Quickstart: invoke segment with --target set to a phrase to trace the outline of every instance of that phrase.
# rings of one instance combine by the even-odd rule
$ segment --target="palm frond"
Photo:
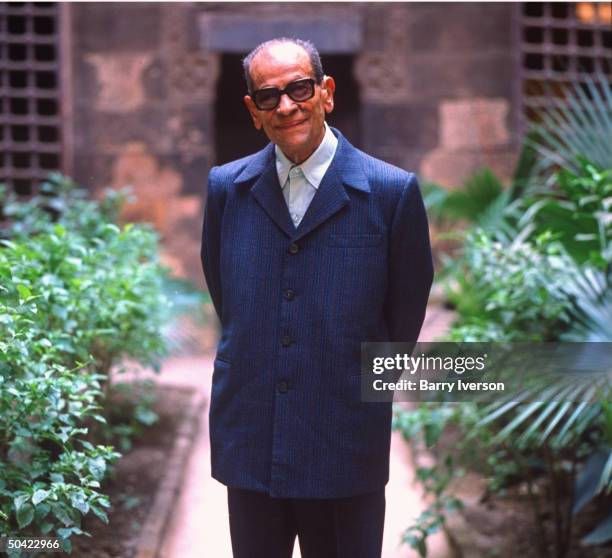
[[[612,290],[610,286],[612,279],[603,272],[589,267],[581,268],[577,266],[572,274],[573,280],[566,283],[564,287],[565,292],[574,299],[574,307],[571,313],[573,324],[572,328],[562,336],[562,341],[601,342],[612,342]]]
[[[612,168],[612,151],[609,147],[612,143],[612,86],[607,76],[599,73],[596,80],[587,75],[582,83],[576,83],[566,86],[563,92],[563,102],[557,106],[543,109],[537,113],[538,123],[533,125],[530,134],[526,140],[526,144],[540,154],[540,159],[534,166],[534,182],[538,182],[547,189],[555,182],[555,174],[559,167],[565,168],[576,174],[580,173],[580,158],[587,158],[601,168],[608,169]]]

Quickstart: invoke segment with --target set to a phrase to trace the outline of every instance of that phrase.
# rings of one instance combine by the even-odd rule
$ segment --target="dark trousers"
[[[264,493],[227,487],[231,538],[234,558],[291,558],[295,540],[297,534],[302,558],[380,558],[381,554],[385,511],[385,488],[366,494],[342,498],[324,499],[295,499],[273,498]]]

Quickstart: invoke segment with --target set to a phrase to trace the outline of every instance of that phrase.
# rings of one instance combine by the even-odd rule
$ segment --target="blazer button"
[[[299,246],[295,243],[291,243],[288,249],[289,253],[294,255],[298,253],[299,251]]]
[[[281,341],[283,347],[289,347],[292,343],[293,342],[291,337],[287,335],[285,337],[284,335]]]
[[[288,382],[284,381],[279,381],[277,385],[278,392],[281,393],[286,393],[288,390]]]
[[[295,291],[294,291],[291,289],[286,289],[284,292],[284,296],[286,300],[290,301],[294,299],[295,297]]]

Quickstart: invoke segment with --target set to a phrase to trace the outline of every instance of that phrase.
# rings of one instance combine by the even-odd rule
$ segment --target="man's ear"
[[[334,101],[335,83],[334,79],[330,76],[324,76],[321,86],[321,92],[323,99],[325,112],[328,114],[332,112],[334,108]]]
[[[253,100],[249,95],[245,95],[243,98],[245,104],[251,116],[254,125],[257,130],[261,130],[262,126],[261,120],[259,116],[259,112],[256,107]]]

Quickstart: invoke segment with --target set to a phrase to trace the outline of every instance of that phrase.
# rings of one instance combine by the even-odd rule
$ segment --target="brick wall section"
[[[162,233],[167,261],[181,274],[202,283],[198,253],[201,221],[201,196],[214,154],[214,103],[220,56],[215,52],[207,52],[202,46],[201,14],[249,15],[254,23],[283,14],[296,18],[313,16],[313,4],[217,3],[71,3],[74,118],[74,178],[96,192],[106,186],[120,187],[130,184],[139,200],[126,214],[126,218],[152,221]],[[422,177],[453,187],[479,166],[488,165],[505,177],[510,175],[517,151],[513,145],[511,84],[512,79],[511,4],[374,4],[317,4],[316,16],[338,20],[359,14],[363,23],[362,50],[355,53],[355,76],[360,86],[361,146],[367,151],[397,165],[418,171]]]

